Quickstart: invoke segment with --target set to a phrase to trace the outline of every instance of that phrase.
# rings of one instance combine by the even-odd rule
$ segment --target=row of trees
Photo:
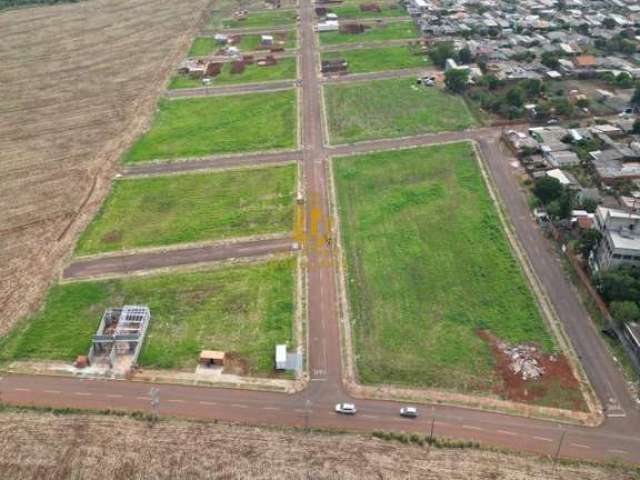
[[[620,267],[604,272],[596,278],[596,286],[605,300],[609,303],[610,313],[615,320],[620,323],[640,321],[640,306],[638,303],[640,300],[640,268],[632,266],[625,265]]]

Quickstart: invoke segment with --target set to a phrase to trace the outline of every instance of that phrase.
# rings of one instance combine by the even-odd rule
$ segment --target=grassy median
[[[200,351],[206,349],[234,352],[246,368],[246,373],[254,375],[268,375],[272,370],[274,349],[277,343],[288,343],[293,346],[292,322],[293,318],[294,260],[282,260],[247,266],[239,266],[203,272],[166,274],[104,281],[82,282],[56,285],[49,290],[43,309],[22,322],[0,342],[0,360],[33,360],[70,362],[78,355],[87,354],[102,314],[106,308],[128,304],[144,304],[150,307],[152,318],[146,340],[139,360],[144,367],[173,369],[194,368]]]
[[[511,251],[493,204],[486,190],[470,143],[460,143],[443,146],[383,152],[335,159],[335,172],[347,265],[348,293],[351,306],[356,360],[361,381],[368,384],[389,383],[411,386],[443,388],[467,392],[489,391],[498,380],[493,373],[494,361],[489,347],[476,333],[482,329],[511,344],[535,342],[548,352],[554,348],[554,343],[546,328],[521,270]]]
[[[461,130],[477,124],[464,101],[461,97],[447,93],[434,87],[426,88],[415,85],[415,77],[329,85],[324,87],[331,141],[334,144],[376,139],[409,136],[426,133]]]
[[[123,159],[125,163],[186,157],[191,157],[247,151],[293,148],[296,143],[296,107],[295,92],[291,90],[273,92],[187,99],[160,100],[155,118],[149,131],[139,138]]]
[[[293,198],[295,187],[296,165],[288,165],[255,169],[166,176],[115,181],[110,195],[93,221],[79,239],[76,251],[78,255],[145,247],[170,245],[181,243],[291,231],[293,219]]]

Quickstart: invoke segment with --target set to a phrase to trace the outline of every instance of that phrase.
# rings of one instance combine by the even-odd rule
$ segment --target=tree
[[[608,302],[630,300],[635,300],[640,298],[640,268],[637,268],[623,265],[617,268],[611,269],[601,274],[597,282],[598,287],[604,299]]]
[[[541,56],[541,63],[548,67],[548,68],[555,69],[559,67],[559,58],[557,52],[544,51]]]
[[[580,98],[580,99],[576,101],[576,106],[580,108],[588,108],[590,105],[590,103],[589,99],[585,98]]]
[[[448,89],[455,93],[462,93],[468,87],[469,74],[468,70],[464,69],[449,69],[445,74],[445,84]]]
[[[633,124],[632,128],[632,132],[635,134],[640,134],[640,119],[636,119]]]
[[[602,21],[602,25],[606,28],[608,29],[612,29],[615,28],[616,24],[615,20],[609,17],[607,17]]]
[[[546,176],[536,180],[533,190],[534,195],[540,199],[544,205],[560,198],[563,191],[563,187],[557,178]]]
[[[472,62],[473,60],[473,56],[469,48],[467,47],[463,47],[465,48],[460,49],[458,53],[458,59],[460,63],[464,64],[468,64]]]
[[[584,232],[581,236],[578,243],[578,249],[582,255],[585,260],[588,259],[591,252],[598,244],[602,237],[601,233],[597,230],[593,229],[589,229]]]
[[[563,191],[558,199],[553,200],[547,204],[547,210],[550,215],[555,218],[562,219],[566,219],[571,216],[571,212],[573,208],[573,196],[569,190],[563,188]]]
[[[440,68],[444,68],[446,64],[446,59],[451,58],[456,59],[456,52],[454,46],[452,42],[438,42],[430,49],[428,54],[431,59],[435,65],[439,66]]]
[[[587,198],[582,201],[582,209],[590,213],[594,213],[599,204],[598,201],[592,198]]]
[[[512,106],[517,107],[521,107],[523,104],[523,95],[521,89],[518,87],[514,87],[507,92],[506,97],[507,102]]]
[[[530,79],[523,82],[522,83],[525,91],[528,98],[535,98],[539,97],[543,87],[543,85],[541,81],[537,79]]]
[[[635,301],[613,301],[610,305],[610,313],[613,318],[619,325],[640,320],[640,309]]]
[[[629,74],[625,72],[622,72],[617,75],[615,79],[615,83],[618,87],[623,88],[632,88],[634,84],[633,77]]]

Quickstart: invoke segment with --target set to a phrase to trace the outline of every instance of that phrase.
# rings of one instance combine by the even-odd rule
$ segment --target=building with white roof
[[[595,264],[599,270],[604,270],[622,265],[633,265],[640,266],[640,215],[623,210],[613,209],[599,206],[596,211],[596,227],[601,233],[603,238],[596,252]]]

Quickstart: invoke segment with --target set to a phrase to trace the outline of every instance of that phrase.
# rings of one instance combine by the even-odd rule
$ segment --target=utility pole
[[[558,460],[562,445],[566,434],[566,430],[563,430],[554,456],[554,461],[556,461]]]
[[[150,405],[152,410],[153,416],[153,421],[157,421],[159,416],[160,398],[159,393],[159,389],[153,386],[149,391],[150,401]]]
[[[307,399],[305,403],[305,431],[309,432],[309,421],[310,409],[312,405],[312,404],[311,400]]]
[[[435,408],[433,408],[432,413],[432,417],[430,425],[430,429],[428,439],[428,444],[431,445],[433,440],[434,427],[435,421]]]

